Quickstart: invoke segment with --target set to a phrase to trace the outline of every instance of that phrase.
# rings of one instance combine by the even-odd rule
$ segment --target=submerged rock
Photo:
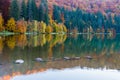
[[[17,60],[13,63],[17,64],[21,64],[24,63],[24,60],[20,59]]]
[[[90,56],[86,56],[85,58],[90,59],[94,59]]]
[[[78,60],[80,59],[80,57],[76,57],[73,59]]]
[[[81,57],[76,57],[72,58],[68,57],[64,57],[64,60],[79,60],[80,58]]]
[[[52,60],[54,61],[61,61],[63,59],[59,58],[55,58],[55,59]]]
[[[64,57],[64,60],[70,60],[72,58],[68,57]]]
[[[45,61],[41,58],[35,58],[35,61],[40,62],[42,62]]]

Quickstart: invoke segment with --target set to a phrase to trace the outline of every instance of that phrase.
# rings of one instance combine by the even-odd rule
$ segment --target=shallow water
[[[94,34],[74,35],[64,35],[62,34],[58,35],[42,34],[40,35],[21,35],[5,36],[1,36],[0,39],[0,80],[51,80],[120,80],[119,75],[120,77],[120,71],[119,73],[120,67],[120,62],[119,64],[120,58],[120,35],[116,35],[106,34],[107,35],[100,34],[92,35]],[[24,63],[20,64],[15,64],[15,61],[19,59],[24,60]],[[42,61],[36,61],[36,58],[40,59],[41,57]]]

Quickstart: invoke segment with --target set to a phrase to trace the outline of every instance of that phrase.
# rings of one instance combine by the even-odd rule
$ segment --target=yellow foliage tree
[[[50,23],[50,27],[51,25],[53,29],[53,33],[54,32],[58,33],[67,32],[67,29],[65,25],[63,24],[57,24],[52,18],[50,14],[49,16],[50,22],[49,20]],[[63,19],[64,15],[62,13],[61,17],[63,18],[61,18],[64,24],[64,17]]]
[[[48,43],[49,42],[52,40],[53,36],[50,34],[46,34],[45,37]]]
[[[53,28],[53,32],[59,32],[58,25],[54,20],[51,25]]]
[[[47,33],[51,33],[53,30],[51,26],[49,24],[46,28],[45,32]]]
[[[63,25],[63,32],[67,32],[67,29],[65,25]]]
[[[16,40],[14,36],[8,36],[10,37],[6,37],[6,41],[7,45],[10,49],[14,49],[14,48],[16,44]]]
[[[40,33],[45,33],[46,28],[46,24],[42,21],[41,21],[39,26],[38,29]]]
[[[6,30],[14,32],[16,28],[16,23],[14,19],[15,18],[10,18],[10,21],[9,19],[6,26]]]
[[[45,35],[46,34],[41,35],[40,40],[40,45],[42,46],[46,44],[46,40]]]
[[[0,17],[0,31],[3,31],[4,30],[3,23],[4,25],[4,21],[1,14]]]
[[[63,31],[63,24],[58,24],[59,33],[62,33]]]

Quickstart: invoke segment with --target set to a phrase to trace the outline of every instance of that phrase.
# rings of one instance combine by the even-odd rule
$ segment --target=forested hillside
[[[75,9],[79,7],[80,9],[88,12],[92,12],[97,13],[95,12],[100,11],[104,14],[111,12],[112,13],[120,14],[120,0],[48,0],[48,5],[50,10],[51,9],[53,8],[53,5],[57,5],[58,6],[63,7],[70,10],[73,9]],[[39,5],[41,1],[42,0],[35,0],[37,5]],[[17,0],[21,2],[23,0]],[[27,2],[28,0],[25,1]]]
[[[0,23],[1,23],[0,27],[0,31],[7,31],[5,30],[12,32],[21,32],[19,33],[32,32],[48,33],[55,32],[60,33],[67,32],[78,33],[76,32],[93,33],[101,33],[99,32],[106,33],[106,32],[111,33],[120,32],[120,15],[119,17],[120,11],[120,5],[119,7],[120,1],[118,0],[83,0],[85,1],[79,0],[9,0],[1,0],[0,3],[0,11],[2,14],[0,18]],[[67,26],[67,30],[66,28]]]

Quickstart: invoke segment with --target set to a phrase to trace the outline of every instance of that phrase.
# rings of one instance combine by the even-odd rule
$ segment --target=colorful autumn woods
[[[5,30],[16,33],[27,33],[25,32],[32,33],[30,32],[37,33],[53,33],[51,32],[60,33],[66,33],[67,31],[67,29],[64,24],[60,23],[62,24],[57,24],[56,22],[52,22],[52,24],[46,25],[46,23],[42,21],[40,22],[36,20],[34,20],[30,22],[22,20],[17,21],[16,22],[14,18],[10,18],[7,22],[4,30],[3,24],[3,19],[1,15],[0,23],[2,23],[0,26],[0,30],[2,31]]]
[[[69,9],[64,6],[58,6],[57,4],[53,4],[51,9],[49,6],[50,5],[49,0],[20,0],[22,1],[16,0],[5,0],[9,2],[9,6],[6,7],[9,8],[9,10],[8,11],[4,11],[3,7],[5,5],[1,6],[0,7],[0,13],[2,13],[0,18],[1,18],[0,32],[4,31],[8,31],[16,33],[53,33],[51,32],[58,33],[67,33],[65,32],[72,33],[119,33],[120,31],[120,17],[117,13],[113,13],[109,11],[111,10],[107,10],[105,14],[102,13],[102,11],[98,10],[94,12],[88,11],[85,10],[80,7],[71,8]],[[6,13],[7,13],[9,17],[4,17],[5,12]],[[2,0],[0,2],[1,5],[3,2],[1,3]],[[73,6],[71,5],[71,7],[75,7]],[[4,20],[2,19],[4,18]],[[6,20],[7,18],[7,22]],[[2,17],[3,15],[3,18]]]
[[[3,11],[0,11],[1,14],[0,15],[0,32],[7,31],[15,33],[53,33],[51,32],[60,33],[66,33],[67,31],[67,30],[64,24],[60,23],[58,23],[54,20],[47,15],[49,15],[48,11],[48,7],[47,4],[48,6],[47,0],[41,0],[41,4],[37,5],[35,1],[36,0],[28,0],[28,2],[27,2],[24,0],[22,0],[21,4],[20,6],[18,0],[11,0],[9,8],[9,14],[8,12],[9,17],[5,23],[4,20],[2,16],[2,14],[4,14]],[[53,22],[50,22],[51,21]]]

